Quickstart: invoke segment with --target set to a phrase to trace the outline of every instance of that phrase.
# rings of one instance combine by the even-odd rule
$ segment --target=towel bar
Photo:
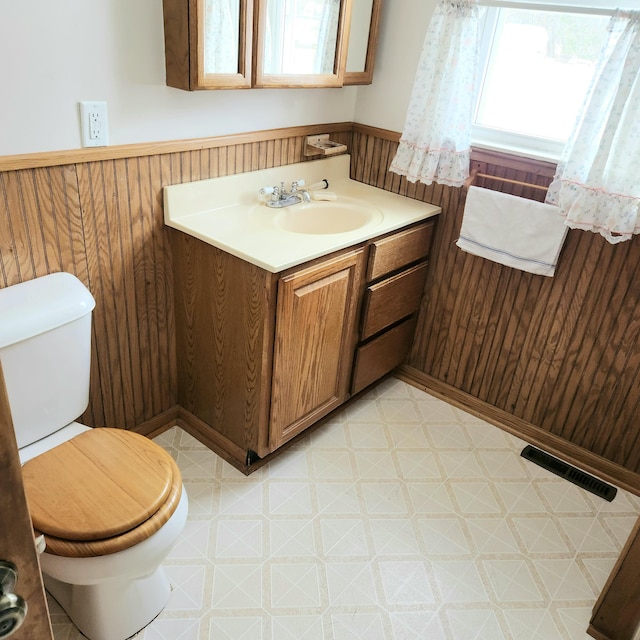
[[[476,178],[482,178],[504,182],[515,185],[547,191],[549,187],[512,179],[478,172],[472,173],[467,181],[467,186],[471,186],[475,182]]]

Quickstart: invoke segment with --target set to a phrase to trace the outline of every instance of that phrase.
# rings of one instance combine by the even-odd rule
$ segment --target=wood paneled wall
[[[342,122],[216,139],[107,148],[20,158],[0,158],[0,288],[62,269],[76,274],[96,297],[90,406],[83,420],[93,426],[137,427],[175,409],[177,388],[171,259],[168,232],[163,225],[162,186],[303,161],[304,136],[329,131],[333,138],[348,145],[352,155],[352,178],[442,207],[410,365],[518,418],[635,472],[640,472],[640,431],[634,418],[640,402],[640,238],[614,247],[592,233],[570,231],[554,279],[519,272],[467,254],[455,248],[464,205],[464,190],[434,185],[412,184],[386,170],[397,148],[397,133]],[[474,164],[483,172],[545,185],[554,171],[552,166],[484,154]],[[493,183],[486,186],[507,190],[514,185]],[[511,192],[528,197],[540,196],[540,192]]]
[[[330,131],[335,140],[350,145],[351,123],[292,128],[226,138],[94,149],[19,157],[0,157],[0,288],[60,270],[76,274],[88,287],[98,303],[94,313],[90,405],[82,421],[92,426],[136,427],[174,409],[177,395],[172,268],[168,232],[163,223],[162,186],[304,161],[304,136]]]
[[[413,185],[386,171],[397,147],[397,138],[387,133],[356,126],[352,145],[354,161],[352,178],[439,205],[444,209],[436,229],[428,279],[409,365],[546,431],[635,472],[640,472],[640,427],[637,417],[640,401],[640,237],[613,247],[597,234],[570,230],[553,279],[511,269],[466,253],[456,247],[464,206],[464,190],[438,186]],[[472,166],[484,173],[542,185],[548,184],[555,168],[545,163],[531,162],[488,153],[477,153]],[[483,186],[541,200],[545,193],[501,182],[487,181]]]

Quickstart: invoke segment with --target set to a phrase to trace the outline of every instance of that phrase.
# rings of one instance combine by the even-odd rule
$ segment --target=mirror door
[[[196,83],[197,88],[250,88],[251,81],[252,2],[248,0],[197,0],[198,42],[197,50]]]
[[[348,51],[345,70],[344,85],[371,84],[372,80],[381,13],[382,0],[353,0]]]
[[[168,86],[190,91],[202,89],[232,89],[256,87],[339,87],[345,84],[371,84],[382,0],[163,0],[165,44],[166,80]]]
[[[253,0],[163,0],[166,81],[168,86],[191,91],[201,89],[226,89],[247,88],[251,87],[251,58],[253,19]]]
[[[351,11],[351,0],[258,0],[255,23],[257,36],[253,55],[254,87],[339,87],[343,85]]]

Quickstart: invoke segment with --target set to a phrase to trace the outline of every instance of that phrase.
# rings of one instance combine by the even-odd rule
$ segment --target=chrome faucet
[[[304,179],[292,182],[290,192],[286,191],[284,182],[281,182],[280,187],[276,186],[270,187],[264,187],[259,191],[260,195],[269,195],[272,197],[266,203],[267,206],[273,208],[281,208],[297,204],[303,202],[311,202],[311,197],[308,191],[300,188],[305,185]]]
[[[308,191],[304,189],[300,190],[299,187],[305,186],[304,180],[298,180],[300,181],[293,182],[291,188],[291,195],[299,195],[303,202],[311,202],[311,197]]]

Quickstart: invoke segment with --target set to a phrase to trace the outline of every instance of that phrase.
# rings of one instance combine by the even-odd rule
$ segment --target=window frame
[[[505,0],[480,0],[479,6],[483,12],[480,22],[479,65],[476,81],[471,140],[472,146],[476,148],[501,151],[546,161],[558,161],[566,143],[558,140],[498,129],[476,124],[482,89],[490,61],[500,9],[520,9],[530,11],[540,11],[589,15],[611,16],[615,14],[615,9],[581,5],[554,5],[535,2],[521,2]]]

